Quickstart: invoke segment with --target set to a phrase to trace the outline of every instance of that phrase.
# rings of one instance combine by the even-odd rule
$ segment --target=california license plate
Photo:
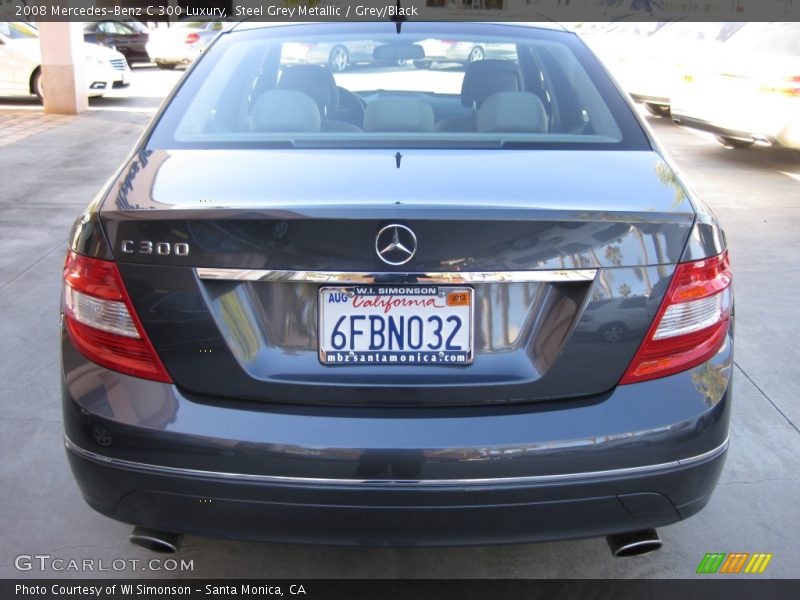
[[[464,366],[473,361],[473,289],[468,287],[430,286],[377,285],[373,286],[324,287],[319,290],[319,357],[322,364],[335,366],[356,365],[393,365]]]

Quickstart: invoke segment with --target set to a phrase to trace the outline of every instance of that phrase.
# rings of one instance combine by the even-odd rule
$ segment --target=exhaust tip
[[[129,537],[129,541],[135,545],[142,547],[153,552],[165,554],[173,554],[177,552],[180,546],[182,536],[179,534],[154,530],[141,527],[135,527]]]
[[[622,558],[646,555],[661,548],[663,544],[658,535],[655,529],[648,529],[638,531],[606,536],[606,540],[614,557],[618,558]]]

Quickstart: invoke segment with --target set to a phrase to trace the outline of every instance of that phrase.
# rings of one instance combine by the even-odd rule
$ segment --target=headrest
[[[329,110],[339,108],[339,92],[333,75],[327,67],[318,65],[297,65],[285,69],[278,84],[278,89],[299,91],[311,97],[317,105],[320,113],[324,114]]]
[[[287,90],[270,90],[261,95],[254,106],[251,122],[251,131],[264,132],[319,132],[321,128],[321,121],[320,112],[315,103],[309,96],[300,92]]]
[[[499,92],[515,92],[524,90],[521,70],[516,62],[508,60],[481,60],[468,64],[462,84],[461,99],[463,105],[469,107],[475,107],[479,108],[488,97]]]
[[[367,106],[363,124],[364,131],[373,132],[421,132],[434,130],[434,114],[432,108],[424,102],[407,98],[387,98],[374,101]]]
[[[493,132],[518,133],[545,133],[548,129],[548,120],[546,110],[541,100],[534,94],[526,92],[501,92],[487,98],[477,113],[477,131],[486,133]]]

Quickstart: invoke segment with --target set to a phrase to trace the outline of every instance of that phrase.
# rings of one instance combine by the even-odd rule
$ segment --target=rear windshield
[[[351,25],[272,26],[223,34],[192,71],[154,129],[149,142],[150,148],[341,147],[409,147],[460,148],[513,147],[648,148],[648,143],[625,101],[574,34],[530,28],[474,24],[405,24],[398,35],[394,24],[379,23]]]

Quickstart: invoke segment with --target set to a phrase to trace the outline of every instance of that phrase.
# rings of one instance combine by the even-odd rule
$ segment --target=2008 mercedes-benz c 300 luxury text
[[[220,35],[173,92],[129,158],[75,223],[65,263],[61,337],[65,439],[70,465],[88,504],[107,516],[137,526],[132,539],[153,549],[174,550],[182,533],[282,542],[393,545],[461,545],[606,536],[617,555],[644,553],[661,545],[654,529],[692,516],[708,503],[728,450],[734,306],[725,238],[716,220],[669,165],[622,92],[576,35],[553,27],[502,24],[405,22],[398,34],[395,23],[239,25]],[[301,44],[364,45],[372,46],[372,64],[334,74],[328,66],[284,61],[283,49]],[[425,68],[424,39],[506,45],[510,57]]]

